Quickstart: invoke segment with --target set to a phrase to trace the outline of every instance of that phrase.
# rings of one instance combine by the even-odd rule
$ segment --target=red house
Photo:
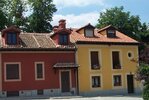
[[[54,27],[53,33],[52,35],[48,33],[22,33],[19,29],[14,26],[8,27],[8,28],[1,31],[0,44],[0,86],[1,96],[5,97],[6,96],[27,96],[46,95],[51,96],[67,94],[68,95],[75,95],[77,92],[77,70],[78,66],[75,62],[75,55],[76,49],[73,43],[71,43],[70,38],[71,29],[66,28],[66,24],[64,19],[59,21],[59,26]]]

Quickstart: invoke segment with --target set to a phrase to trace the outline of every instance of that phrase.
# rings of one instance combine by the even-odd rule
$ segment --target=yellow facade
[[[119,45],[97,44],[77,44],[77,62],[80,66],[78,70],[79,88],[80,93],[104,90],[110,90],[123,89],[127,91],[127,75],[131,74],[135,75],[137,69],[138,63],[137,64],[138,56],[138,46],[136,45]],[[100,64],[100,69],[92,70],[91,68],[90,51],[98,51],[98,56]],[[120,56],[120,60],[122,68],[120,69],[113,69],[112,64],[112,51],[119,51]],[[92,81],[91,76],[95,76],[93,75],[97,76],[99,75],[101,79],[101,87],[96,88],[92,88]],[[113,84],[113,75],[121,75],[122,81],[122,86],[115,87]],[[140,87],[140,86],[139,82],[134,79],[133,78],[134,84],[134,89]],[[128,55],[129,51],[132,55],[132,58],[128,57]],[[131,60],[134,59],[134,61]]]

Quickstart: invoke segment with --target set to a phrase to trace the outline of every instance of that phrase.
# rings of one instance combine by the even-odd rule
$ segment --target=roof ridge
[[[33,38],[37,44],[39,48],[41,47],[36,38],[33,34],[32,36]]]

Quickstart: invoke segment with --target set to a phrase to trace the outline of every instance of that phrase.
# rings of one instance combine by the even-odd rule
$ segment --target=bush
[[[143,90],[143,99],[145,100],[149,100],[149,83],[146,83]]]

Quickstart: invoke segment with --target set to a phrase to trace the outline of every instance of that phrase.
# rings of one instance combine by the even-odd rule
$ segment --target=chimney
[[[54,26],[53,29],[54,32],[56,32],[58,28],[58,26]]]
[[[59,28],[64,29],[66,28],[66,20],[62,19],[59,21]]]

